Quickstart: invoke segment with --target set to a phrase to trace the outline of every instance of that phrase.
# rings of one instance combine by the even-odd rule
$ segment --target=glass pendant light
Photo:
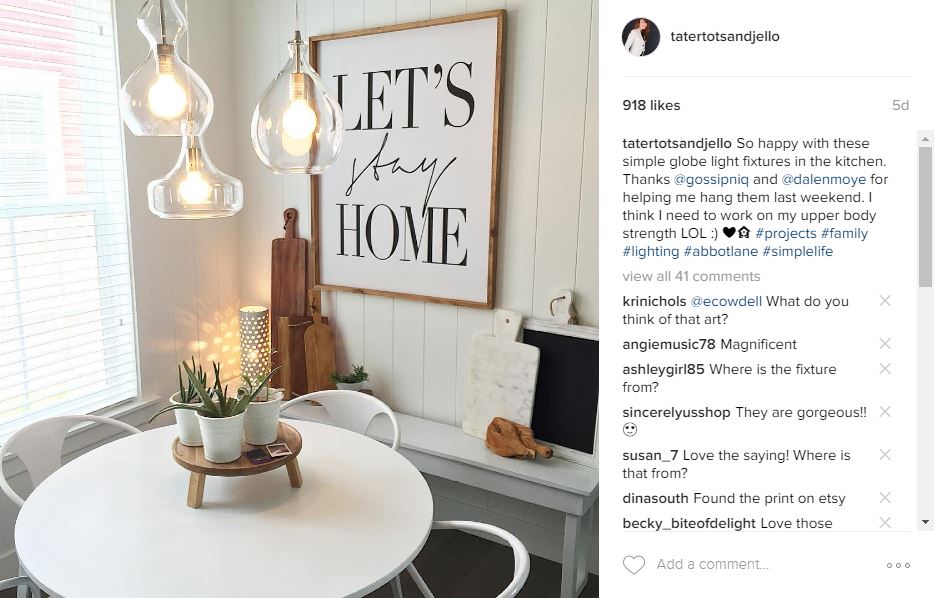
[[[224,173],[215,167],[208,156],[201,135],[208,125],[197,120],[196,94],[191,89],[185,89],[185,98],[193,104],[183,107],[184,117],[181,122],[178,133],[182,136],[181,152],[174,168],[163,178],[149,183],[147,190],[150,210],[160,218],[173,219],[202,219],[232,216],[239,212],[243,205],[243,187],[239,180]],[[180,21],[187,23],[188,0],[185,0],[185,16],[178,15]],[[186,57],[191,60],[190,48],[186,37]],[[173,4],[175,0],[167,0]]]
[[[222,172],[214,166],[206,153],[197,123],[189,120],[184,123],[182,130],[182,150],[175,167],[163,178],[148,184],[149,209],[160,218],[171,219],[202,219],[232,216],[240,211],[243,205],[243,186],[239,180]]]
[[[179,136],[183,125],[190,115],[195,122],[201,123],[202,129],[208,126],[212,118],[214,105],[212,94],[204,82],[177,53],[176,45],[188,26],[187,20],[174,0],[147,0],[137,17],[137,26],[151,44],[150,53],[123,85],[120,95],[120,109],[125,124],[136,136]]]
[[[327,90],[318,74],[309,64],[307,45],[303,42],[298,23],[298,4],[296,0],[296,28],[293,39],[289,42],[289,59],[262,96],[254,112],[251,129],[253,146],[259,159],[275,173],[319,174],[335,161],[341,151],[343,128],[341,108],[335,98]]]

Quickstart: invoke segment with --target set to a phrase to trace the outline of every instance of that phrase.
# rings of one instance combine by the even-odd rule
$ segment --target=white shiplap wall
[[[300,0],[303,34],[313,35],[493,9],[507,9],[499,240],[496,305],[541,318],[547,315],[549,301],[560,288],[575,288],[581,324],[598,326],[597,233],[597,13],[595,0]],[[371,374],[373,392],[398,411],[451,424],[461,423],[466,362],[472,334],[491,330],[491,312],[388,298],[332,293],[325,294],[324,309],[336,330],[339,367],[362,362]],[[233,4],[233,43],[230,49],[235,66],[237,172],[246,188],[246,205],[239,221],[240,302],[269,304],[270,241],[281,234],[283,209],[295,206],[301,215],[299,234],[310,239],[308,180],[302,176],[272,176],[254,156],[247,127],[256,101],[285,61],[294,19],[294,0],[239,0]],[[558,514],[440,479],[430,479],[439,514],[470,516],[501,524],[522,536],[533,552],[559,560],[562,519]]]

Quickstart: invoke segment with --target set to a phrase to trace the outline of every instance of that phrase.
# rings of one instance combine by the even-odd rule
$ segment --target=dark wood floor
[[[434,595],[438,598],[495,598],[508,584],[512,577],[513,567],[512,551],[508,547],[457,531],[434,531],[414,563]],[[559,598],[561,569],[560,564],[532,555],[529,579],[519,596],[526,598]],[[422,598],[420,593],[407,573],[403,573],[403,594],[408,598]],[[581,598],[598,598],[598,576],[590,575],[588,583],[581,594]],[[391,589],[387,586],[371,594],[367,598],[392,598]]]
[[[507,586],[512,576],[512,552],[508,547],[457,531],[434,531],[415,563],[423,578],[437,598],[494,598]],[[558,598],[560,590],[561,565],[532,555],[530,576],[520,596],[526,598]],[[592,574],[580,598],[598,598],[598,577]],[[422,598],[407,572],[403,577],[403,593],[409,598]],[[368,598],[392,598],[391,589],[387,586],[371,594]],[[15,590],[0,591],[0,598],[16,598]]]

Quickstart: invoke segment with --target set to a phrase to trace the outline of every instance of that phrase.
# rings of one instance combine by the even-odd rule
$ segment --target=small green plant
[[[244,383],[237,392],[242,393],[248,393],[255,397],[252,402],[266,402],[270,400],[270,390],[274,390],[269,387],[268,380],[281,368],[277,367],[273,369],[261,372],[254,378],[244,373],[240,376]],[[266,378],[267,383],[262,385],[260,383]],[[261,391],[257,394],[253,394],[256,389]],[[275,350],[270,355],[276,355]]]
[[[193,404],[202,402],[194,386],[189,382],[186,388],[183,382],[181,363],[178,367],[179,398],[177,402],[185,404]],[[191,368],[195,373],[202,386],[207,386],[207,374],[199,363],[196,367],[195,358],[192,355],[191,362]]]
[[[240,388],[234,396],[228,396],[229,386],[221,384],[220,364],[212,362],[214,374],[214,384],[209,390],[199,378],[198,373],[191,368],[186,361],[182,363],[188,377],[190,385],[194,386],[196,393],[202,402],[193,404],[173,404],[160,410],[151,417],[150,422],[163,413],[179,409],[186,409],[195,411],[204,417],[213,418],[223,418],[234,417],[244,412],[251,401],[265,388],[274,372],[269,373],[257,382],[252,391]]]
[[[354,384],[363,382],[368,380],[369,376],[364,367],[365,366],[352,365],[353,370],[351,373],[343,374],[335,372],[330,374],[331,381],[335,383]]]
[[[242,375],[243,384],[238,391],[238,394],[248,394],[253,397],[252,402],[266,402],[270,400],[270,388],[268,382],[269,378],[280,368],[276,368],[262,377],[252,378],[247,374]],[[267,382],[263,383],[264,379]]]

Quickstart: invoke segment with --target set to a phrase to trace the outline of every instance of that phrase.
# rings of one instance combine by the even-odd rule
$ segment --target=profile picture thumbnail
[[[623,30],[622,39],[626,50],[633,56],[647,56],[656,50],[660,41],[660,33],[654,22],[646,18],[636,18],[627,23]]]

